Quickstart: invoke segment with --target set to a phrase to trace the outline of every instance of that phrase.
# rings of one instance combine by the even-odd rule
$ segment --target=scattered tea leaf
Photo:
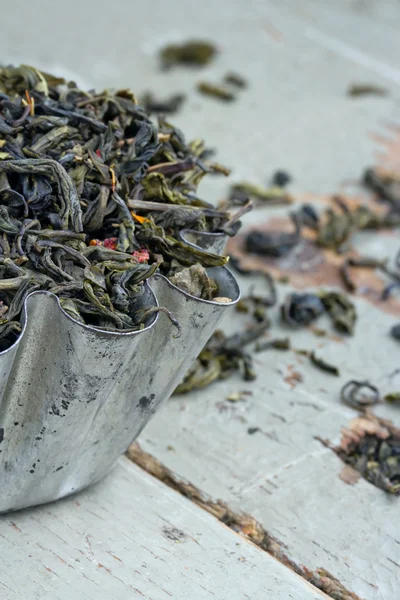
[[[294,351],[297,355],[309,357],[309,351],[304,349],[294,349]]]
[[[261,352],[271,348],[274,349],[286,351],[291,349],[290,339],[286,337],[286,338],[267,340],[263,342],[258,342],[255,346],[255,352]]]
[[[394,203],[385,215],[375,211],[365,205],[360,205],[353,209],[348,206],[344,199],[339,196],[334,196],[333,199],[335,206],[340,212],[329,207],[324,213],[318,224],[316,241],[320,246],[333,249],[340,253],[347,249],[353,234],[358,230],[375,229],[398,226],[400,225],[400,211],[394,209]]]
[[[384,200],[388,201],[397,212],[399,211],[400,195],[400,176],[398,172],[393,171],[379,167],[370,168],[372,167],[366,169],[363,179],[365,185],[375,192]]]
[[[181,384],[175,389],[174,394],[180,394],[205,387],[218,379],[224,379],[236,372],[240,372],[244,381],[253,381],[256,377],[256,373],[254,372],[251,355],[243,351],[245,346],[255,341],[264,334],[269,325],[269,321],[255,324],[249,328],[226,337],[222,331],[217,330],[210,339],[199,355],[194,364],[189,370]]]
[[[316,240],[317,244],[324,247],[338,249],[347,241],[354,230],[353,223],[349,212],[345,209],[345,205],[341,204],[342,212],[339,213],[330,208],[325,211],[322,222],[320,223]]]
[[[327,335],[327,331],[323,329],[315,327],[311,327],[311,330],[314,335],[318,337],[324,337]]]
[[[282,275],[277,278],[278,283],[282,284],[286,284],[290,283],[290,279],[289,276],[285,275]]]
[[[213,97],[228,102],[235,100],[236,96],[230,89],[225,86],[204,81],[197,83],[197,89],[201,94]]]
[[[294,233],[270,231],[253,230],[248,233],[245,240],[246,251],[263,256],[281,257],[287,255],[300,242],[300,226],[296,223],[296,228]]]
[[[396,403],[400,402],[400,392],[391,392],[393,393],[389,393],[384,396],[384,400],[391,403]]]
[[[320,223],[319,216],[314,207],[310,204],[302,204],[300,208],[296,212],[298,219],[301,224],[314,230],[318,230]]]
[[[228,72],[224,77],[224,82],[229,85],[231,85],[238,88],[246,88],[247,86],[247,82],[245,78],[238,74],[233,72]]]
[[[315,352],[313,350],[309,355],[310,360],[312,364],[322,370],[337,376],[341,375],[339,369],[335,366],[316,356]]]
[[[233,184],[231,193],[253,198],[267,204],[273,205],[286,204],[292,204],[293,199],[282,187],[277,185],[273,187],[266,188],[262,186],[245,181]]]
[[[340,393],[342,401],[346,404],[357,409],[364,409],[369,406],[376,404],[380,401],[380,395],[378,389],[367,381],[361,381],[351,380],[343,386]]]
[[[278,170],[273,174],[272,179],[272,184],[273,186],[284,187],[289,183],[291,182],[292,178],[290,174],[286,171],[282,170]]]
[[[186,96],[184,94],[176,93],[178,94],[173,94],[169,97],[165,99],[159,99],[155,97],[153,93],[149,92],[143,94],[141,100],[145,111],[152,113],[174,114],[178,112],[185,100]]]
[[[333,322],[334,326],[340,333],[353,334],[357,315],[354,304],[347,298],[347,296],[339,292],[318,291],[318,295],[326,310]]]
[[[373,258],[365,257],[358,258],[350,257],[346,258],[340,268],[340,273],[342,277],[344,283],[347,289],[352,292],[356,291],[357,287],[351,276],[350,271],[350,267],[357,268],[369,268],[373,269],[378,268],[382,268],[387,261],[378,260]]]
[[[358,84],[354,84],[350,85],[347,91],[347,95],[352,97],[371,96],[369,95],[381,96],[385,96],[389,93],[387,89],[377,85],[365,83],[365,84],[362,83]]]
[[[277,300],[276,289],[273,279],[266,273],[265,273],[268,286],[268,295],[258,295],[252,292],[247,296],[242,297],[237,304],[235,308],[239,312],[251,314],[254,320],[258,322],[269,322],[269,318],[266,309],[275,305]]]
[[[169,68],[176,65],[193,66],[201,67],[207,65],[215,56],[217,52],[216,46],[212,42],[201,40],[191,40],[178,44],[169,44],[160,50],[160,55],[161,63],[164,68]]]
[[[252,435],[256,433],[261,431],[262,430],[258,427],[250,427],[247,429],[247,433],[250,435]]]
[[[245,391],[241,391],[235,392],[227,396],[226,400],[232,403],[236,403],[241,401],[245,401],[247,397],[251,396],[253,392],[244,390]]]
[[[391,336],[395,339],[399,341],[400,341],[400,323],[393,326],[390,331]]]
[[[284,302],[281,306],[281,319],[287,324],[295,328],[308,325],[324,313],[324,305],[320,298],[316,294],[310,293],[292,293],[287,296]]]
[[[391,282],[390,284],[386,285],[382,291],[381,296],[381,300],[384,301],[388,300],[394,290],[400,289],[400,282]]]

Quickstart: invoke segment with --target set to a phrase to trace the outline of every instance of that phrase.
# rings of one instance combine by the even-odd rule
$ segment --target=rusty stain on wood
[[[385,282],[375,269],[352,269],[351,275],[356,287],[354,292],[348,291],[339,270],[345,259],[343,255],[339,255],[335,251],[317,246],[314,241],[315,233],[305,229],[299,242],[289,254],[279,258],[260,256],[247,252],[245,248],[246,236],[250,230],[265,231],[276,231],[289,232],[293,230],[293,225],[289,217],[271,217],[259,225],[255,225],[245,228],[234,238],[230,239],[227,246],[227,253],[238,259],[241,268],[248,270],[267,272],[279,279],[282,275],[288,275],[292,286],[300,290],[315,286],[325,286],[341,288],[351,295],[365,299],[385,312],[396,316],[400,314],[400,300],[393,295],[383,302],[381,297]],[[346,257],[359,258],[361,254],[353,247]],[[394,235],[392,230],[380,230],[376,235]]]
[[[122,562],[120,563],[124,562],[117,556],[110,551],[106,552],[111,556],[117,561]]]
[[[283,40],[283,36],[282,32],[275,27],[268,19],[264,18],[261,25],[263,30],[267,33],[269,37],[275,41],[279,41],[279,42]]]
[[[349,465],[345,465],[342,470],[339,476],[341,480],[350,485],[352,485],[358,482],[361,477],[361,474],[352,467]]]
[[[284,379],[284,380],[293,390],[296,386],[298,382],[299,383],[303,382],[303,377],[300,372],[299,372],[295,370],[293,365],[288,365],[288,374]]]
[[[14,523],[16,522],[10,521],[10,526],[14,529],[20,533],[22,533],[21,529]]]

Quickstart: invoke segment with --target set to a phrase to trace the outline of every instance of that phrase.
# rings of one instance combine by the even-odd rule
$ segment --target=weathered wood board
[[[139,440],[143,449],[152,454],[181,476],[189,480],[213,497],[226,501],[235,509],[250,513],[273,535],[284,544],[290,558],[310,569],[326,568],[348,588],[365,598],[387,599],[394,593],[398,582],[400,530],[397,526],[398,502],[362,479],[351,487],[339,478],[344,465],[332,451],[322,446],[316,436],[338,443],[341,429],[358,413],[340,404],[339,393],[341,385],[351,378],[362,379],[365,375],[382,387],[399,364],[393,341],[381,345],[379,358],[368,353],[368,338],[359,327],[358,335],[344,343],[317,338],[310,333],[300,332],[291,335],[296,347],[311,349],[323,344],[318,353],[341,367],[341,377],[336,378],[315,368],[303,357],[272,350],[256,356],[259,378],[251,384],[235,379],[217,383],[208,389],[171,399],[142,434]],[[369,331],[371,338],[382,336],[393,318],[365,305],[365,312],[374,312],[373,325]],[[232,404],[225,399],[237,390],[248,390],[253,393],[243,402]],[[381,407],[383,413],[398,422],[397,408]],[[250,436],[248,430],[254,426],[261,429]],[[292,373],[299,373],[304,381],[297,382]],[[281,332],[281,327],[270,335]]]
[[[0,580],[1,599],[9,600],[69,600],[73,598],[111,600],[145,599],[152,600],[195,598],[199,600],[228,598],[235,600],[269,597],[278,600],[322,600],[326,597],[266,553],[244,540],[211,516],[134,465],[123,457],[111,475],[102,482],[85,492],[50,505],[2,516],[0,522],[2,557]]]

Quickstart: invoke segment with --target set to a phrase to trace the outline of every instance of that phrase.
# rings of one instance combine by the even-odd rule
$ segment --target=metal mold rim
[[[79,321],[66,312],[61,306],[59,297],[50,291],[44,290],[37,290],[28,294],[24,301],[21,321],[23,324],[22,329],[18,337],[12,345],[4,350],[0,351],[0,357],[10,352],[19,345],[23,337],[27,327],[29,317],[28,304],[31,298],[35,296],[46,296],[55,301],[61,315],[80,327],[95,334],[99,334],[107,336],[111,339],[115,337],[133,337],[137,335],[145,333],[153,328],[156,324],[159,318],[159,313],[150,318],[150,323],[141,329],[133,331],[127,330],[118,331],[120,330],[111,331],[83,323]],[[224,270],[229,276],[235,292],[235,297],[230,302],[222,303],[204,299],[194,296],[176,286],[164,275],[157,273],[144,282],[144,285],[152,295],[155,307],[159,307],[160,305],[156,294],[151,287],[151,280],[158,279],[177,293],[190,300],[200,303],[222,307],[223,306],[227,308],[237,303],[240,298],[240,289],[236,279],[226,266],[212,268]],[[202,249],[201,246],[192,242],[186,238],[186,234],[197,235],[209,240],[222,241],[227,235],[223,233],[200,232],[186,229],[180,233],[181,240],[190,246]]]

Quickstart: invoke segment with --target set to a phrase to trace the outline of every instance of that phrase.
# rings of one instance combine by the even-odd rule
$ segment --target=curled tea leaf
[[[341,390],[340,395],[343,402],[351,407],[363,410],[367,407],[376,404],[380,401],[380,397],[379,390],[368,382],[366,381],[361,381],[351,380],[344,385]]]
[[[161,312],[167,315],[168,319],[170,320],[172,324],[177,330],[177,334],[172,337],[179,338],[182,330],[180,324],[178,320],[174,316],[171,311],[170,311],[165,307],[157,307],[153,307],[141,311],[137,311],[137,315],[136,319],[137,323],[141,324],[146,322],[151,316],[157,313]]]
[[[342,333],[353,334],[357,315],[354,304],[347,298],[347,296],[339,292],[333,292],[319,291],[318,295],[326,310],[330,316],[336,329]]]
[[[379,260],[367,257],[363,257],[357,258],[350,257],[346,258],[340,268],[340,272],[344,283],[349,291],[353,292],[356,291],[357,287],[351,276],[350,271],[350,267],[365,268],[380,268],[384,266],[386,261]]]
[[[284,303],[281,306],[281,317],[283,321],[292,327],[307,326],[319,317],[325,310],[324,305],[321,300],[317,295],[310,293],[294,293],[287,296]]]
[[[317,367],[321,370],[325,371],[333,375],[338,376],[340,375],[340,371],[337,367],[318,357],[316,355],[314,351],[312,351],[309,356],[311,361],[313,365]]]

